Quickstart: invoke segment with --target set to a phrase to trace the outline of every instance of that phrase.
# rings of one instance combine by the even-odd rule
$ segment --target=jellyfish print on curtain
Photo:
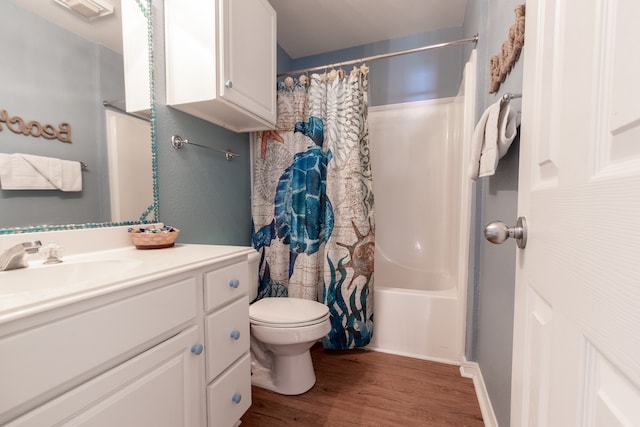
[[[322,343],[329,349],[346,349],[367,346],[373,334],[374,210],[367,118],[367,67],[363,66],[354,70],[347,76],[333,72],[328,75],[301,76],[295,83],[291,77],[278,84],[278,112],[276,129],[260,132],[256,135],[252,213],[253,223],[252,244],[261,253],[259,297],[294,297],[320,301],[329,306],[332,328]]]

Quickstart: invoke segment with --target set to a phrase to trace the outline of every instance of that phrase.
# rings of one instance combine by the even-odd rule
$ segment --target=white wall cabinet
[[[52,425],[195,427],[227,427],[235,425],[251,404],[248,298],[247,293],[249,273],[246,253],[190,269],[179,266],[180,273],[126,287],[76,303],[38,312],[31,316],[0,324],[0,379],[0,424],[12,427],[38,427]]]
[[[165,44],[167,104],[182,111],[237,132],[274,128],[276,119],[276,54],[277,44],[276,13],[267,0],[165,0]]]

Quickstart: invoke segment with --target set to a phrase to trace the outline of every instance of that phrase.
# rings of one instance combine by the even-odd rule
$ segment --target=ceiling
[[[417,34],[444,28],[463,26],[467,0],[268,0],[277,12],[278,42],[291,58],[298,58],[360,45]]]
[[[102,3],[108,3],[114,6],[114,13],[108,16],[90,21],[72,12],[57,4],[52,0],[9,0],[18,5],[18,6],[42,17],[46,20],[66,29],[88,40],[105,46],[117,52],[122,53],[122,34],[120,22],[120,6],[121,0],[106,0]]]
[[[291,58],[298,58],[415,34],[446,28],[463,26],[467,0],[268,0],[277,12],[278,29],[278,42]],[[69,12],[51,0],[11,0],[18,5],[39,15],[50,21],[67,28],[71,28],[77,34],[87,39],[104,45],[117,52],[121,52],[122,48],[120,24],[120,0],[105,0],[115,6],[115,14],[91,22]]]

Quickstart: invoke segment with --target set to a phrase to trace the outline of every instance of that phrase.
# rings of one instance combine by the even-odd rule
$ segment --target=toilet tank
[[[253,302],[256,299],[258,291],[259,273],[259,265],[260,255],[257,251],[248,255],[249,281],[248,294],[249,298],[249,302]]]

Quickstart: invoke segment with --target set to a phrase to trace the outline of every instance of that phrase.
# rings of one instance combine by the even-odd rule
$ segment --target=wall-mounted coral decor
[[[71,126],[67,123],[60,123],[57,129],[52,124],[45,124],[43,125],[36,121],[25,122],[25,120],[18,116],[10,117],[6,110],[0,110],[0,131],[2,131],[3,127],[1,123],[5,123],[7,129],[17,134],[29,135],[35,137],[42,137],[46,139],[57,139],[62,142],[71,143]]]
[[[497,92],[500,86],[519,58],[525,39],[525,5],[521,4],[515,10],[515,14],[516,18],[515,22],[509,30],[508,39],[503,43],[501,52],[490,59],[490,71],[491,81],[489,94]]]

